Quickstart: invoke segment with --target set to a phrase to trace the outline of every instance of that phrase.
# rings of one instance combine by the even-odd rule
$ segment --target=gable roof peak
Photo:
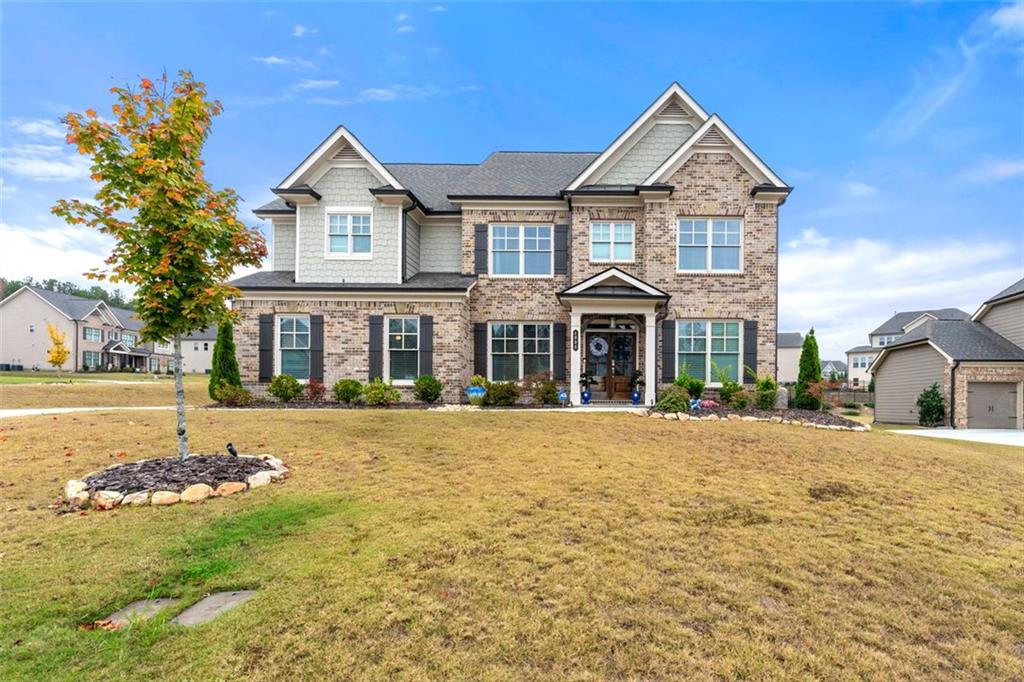
[[[312,169],[333,161],[365,161],[372,172],[380,178],[383,184],[392,186],[397,189],[405,189],[375,156],[343,125],[340,125],[326,138],[282,181],[276,189],[280,190],[293,189],[308,182]]]

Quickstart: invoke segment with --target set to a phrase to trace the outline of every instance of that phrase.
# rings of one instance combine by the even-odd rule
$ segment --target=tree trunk
[[[180,336],[175,336],[173,343],[174,356],[173,360],[177,418],[178,453],[179,460],[183,462],[189,455],[186,430],[184,393],[181,342]]]

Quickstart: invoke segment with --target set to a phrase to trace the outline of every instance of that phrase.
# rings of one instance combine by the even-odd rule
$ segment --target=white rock
[[[741,420],[747,422],[753,422],[757,421],[757,417],[755,417],[750,415],[746,415],[741,417]]]
[[[87,484],[81,480],[69,480],[66,484],[64,494],[65,498],[70,499],[76,496],[87,489]]]
[[[87,505],[89,500],[89,493],[86,491],[81,491],[68,498],[69,503],[73,506],[78,507],[83,507]]]
[[[769,421],[773,423],[781,423],[783,419],[779,416],[773,416],[771,417],[770,417]]]
[[[212,494],[213,490],[209,485],[200,483],[191,485],[187,487],[181,492],[180,497],[181,501],[188,503],[193,503],[203,501]]]
[[[266,472],[272,480],[279,480],[285,478],[289,475],[289,471],[285,468],[277,469]]]
[[[844,430],[845,427],[838,425],[830,425],[827,427],[831,430]]]
[[[806,428],[814,428],[815,424],[812,422],[807,421],[802,423],[802,426]]]
[[[663,417],[664,419],[669,420],[677,420],[678,418],[677,414],[675,413],[665,413]]]
[[[141,491],[128,494],[121,501],[122,506],[127,505],[132,505],[139,506],[149,504],[149,493],[146,491]]]
[[[702,418],[703,421],[720,421],[720,417],[718,415],[714,414],[710,414],[703,417]]]
[[[828,430],[829,426],[828,425],[820,424],[813,424],[813,425],[815,429]]]
[[[171,491],[157,491],[153,493],[151,500],[151,504],[155,506],[172,505],[177,503],[180,501],[180,497],[179,493]]]
[[[246,482],[250,489],[267,485],[272,481],[269,471],[261,471],[247,477]]]
[[[662,414],[658,412],[653,412],[648,416],[651,418],[660,419],[664,418]]]
[[[115,491],[98,491],[92,495],[93,508],[101,510],[107,510],[112,509],[119,505],[124,496],[122,493]]]
[[[731,421],[738,421],[742,419],[742,416],[737,414],[731,413],[726,415],[726,418]]]
[[[678,420],[683,421],[688,421],[692,418],[691,417],[688,413],[682,412],[680,412],[676,414]]]

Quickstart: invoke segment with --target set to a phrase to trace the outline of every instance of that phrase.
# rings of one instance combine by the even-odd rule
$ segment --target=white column
[[[572,312],[569,336],[570,370],[568,379],[570,384],[570,401],[573,406],[581,406],[581,391],[579,383],[579,378],[582,371],[581,360],[582,335],[581,330],[581,314],[577,312]]]
[[[656,361],[657,354],[656,319],[656,313],[653,311],[645,313],[646,332],[645,339],[645,389],[644,404],[649,405],[654,405],[656,401],[656,384],[657,380]],[[669,342],[667,339],[662,342]]]

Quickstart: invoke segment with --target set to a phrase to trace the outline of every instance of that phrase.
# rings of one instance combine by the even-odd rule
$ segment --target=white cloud
[[[855,198],[864,198],[873,196],[878,193],[878,188],[863,182],[854,180],[846,181],[844,188],[847,194]]]
[[[84,156],[64,154],[65,147],[58,145],[34,144],[24,144],[16,147],[3,149],[3,168],[7,172],[37,181],[70,181],[86,179],[90,174],[90,161]]]
[[[404,25],[399,26],[396,30],[397,33],[406,33],[414,31],[414,27],[405,23]]]
[[[292,89],[297,91],[329,89],[339,85],[339,80],[328,80],[304,79],[293,85]]]
[[[1004,5],[991,14],[989,20],[995,29],[1000,32],[1013,33],[1019,35],[1024,35],[1024,3],[1018,2],[1010,4]]]
[[[66,134],[66,130],[58,121],[49,119],[33,119],[13,118],[8,121],[8,127],[14,131],[23,135],[33,137],[41,137],[59,139],[63,139]]]
[[[300,68],[305,69],[312,68],[313,64],[307,60],[297,57],[282,57],[275,55],[271,55],[263,57],[253,57],[252,60],[271,67],[282,66]]]
[[[949,307],[959,307],[971,313],[984,300],[1022,277],[1020,245],[1001,242],[965,242],[954,240],[899,242],[864,239],[844,240],[841,249],[833,248],[828,239],[813,230],[804,230],[802,238],[788,243],[780,254],[779,289],[780,331],[805,331],[815,327],[823,358],[842,359],[847,348],[867,342],[867,333],[897,311]]]
[[[465,85],[445,90],[433,85],[417,86],[397,84],[392,86],[369,88],[362,90],[353,97],[346,98],[336,97],[312,97],[306,101],[311,104],[331,106],[347,106],[359,104],[393,102],[405,100],[423,100],[434,97],[477,91],[480,87],[473,85]]]
[[[305,26],[301,24],[296,24],[293,28],[291,35],[294,37],[300,38],[310,34],[314,34],[318,32],[318,29]]]
[[[316,52],[318,56],[324,57],[329,56],[331,53],[328,47],[324,46],[317,48]]]
[[[443,12],[447,11],[447,10],[446,6],[438,4],[438,5],[431,6],[430,11],[436,13]]]
[[[51,277],[83,284],[87,282],[83,274],[91,269],[104,267],[104,259],[112,251],[113,239],[94,229],[68,225],[54,218],[54,222],[31,226],[6,223],[0,223],[0,232],[4,246],[0,251],[0,269],[5,277],[20,278],[27,276],[38,278]]]
[[[961,176],[965,179],[973,182],[982,183],[998,182],[1024,174],[1024,159],[1000,159],[992,157],[987,157],[973,167],[965,171]]]
[[[400,12],[396,17],[396,21],[399,22],[403,22],[409,19],[409,14],[405,12]]]

